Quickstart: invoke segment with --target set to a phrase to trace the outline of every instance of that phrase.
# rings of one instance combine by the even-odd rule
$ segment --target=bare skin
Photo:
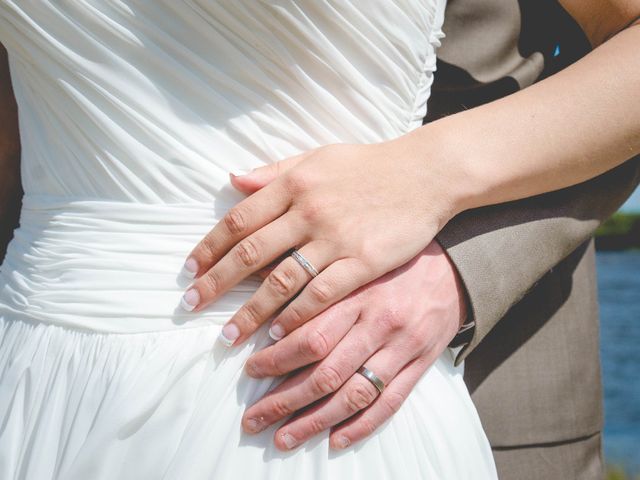
[[[316,405],[292,417],[276,432],[274,440],[277,447],[286,450],[297,446],[324,430],[333,427],[330,439],[331,448],[343,448],[368,436],[397,411],[418,381],[448,345],[466,318],[467,311],[464,290],[455,268],[442,248],[432,241],[420,254],[404,265],[358,289],[276,343],[252,355],[246,363],[246,373],[255,378],[283,375],[310,364],[307,368],[285,380],[244,413],[242,425],[247,432],[256,433],[318,400]],[[364,377],[353,373],[365,362],[387,386],[380,395]],[[242,185],[242,180],[235,180],[235,185]]]

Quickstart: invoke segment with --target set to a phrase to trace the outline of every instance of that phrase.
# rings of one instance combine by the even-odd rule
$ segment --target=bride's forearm
[[[494,102],[450,116],[419,128],[404,136],[411,148],[420,153],[429,165],[428,170],[446,168],[447,172],[438,172],[442,176],[450,175],[452,196],[457,205],[456,211],[513,200],[570,186],[596,176],[640,153],[640,21],[627,28],[566,69],[524,90]]]

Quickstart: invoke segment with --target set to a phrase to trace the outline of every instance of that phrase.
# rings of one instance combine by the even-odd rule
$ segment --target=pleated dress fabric
[[[483,479],[496,477],[490,448],[458,367],[453,366],[453,352],[447,349],[419,382],[398,413],[368,439],[337,453],[329,448],[327,431],[291,452],[281,452],[272,445],[276,425],[255,436],[242,433],[241,413],[281,380],[253,380],[243,372],[244,361],[254,351],[272,343],[263,327],[242,346],[227,349],[216,340],[222,326],[260,284],[252,275],[198,314],[180,309],[179,300],[189,282],[178,273],[193,245],[243,196],[228,184],[228,171],[265,165],[326,143],[374,143],[402,135],[421,125],[435,68],[435,51],[443,34],[444,0],[301,1],[127,0],[0,0],[0,40],[7,49],[19,115],[22,148],[21,171],[25,193],[20,221],[0,269],[0,478],[37,480],[176,479]]]

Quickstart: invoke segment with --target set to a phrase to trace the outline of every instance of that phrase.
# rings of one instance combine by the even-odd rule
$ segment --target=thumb
[[[271,164],[245,171],[240,170],[235,172],[230,172],[231,185],[238,190],[246,194],[250,194],[262,188],[299,163],[304,159],[305,154],[300,154]]]

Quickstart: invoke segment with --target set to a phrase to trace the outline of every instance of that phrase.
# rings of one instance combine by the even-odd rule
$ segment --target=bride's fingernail
[[[198,266],[197,262],[193,257],[189,257],[184,263],[181,272],[182,275],[188,278],[194,278],[198,270]]]
[[[228,347],[232,346],[236,339],[239,337],[240,333],[239,328],[233,323],[227,323],[223,328],[220,333],[219,338],[224,345]]]
[[[180,301],[180,305],[184,310],[188,311],[192,311],[199,302],[200,296],[198,290],[194,288],[190,288],[185,292]]]
[[[277,341],[281,340],[284,337],[285,333],[284,328],[279,324],[272,324],[268,332],[270,337],[274,340]]]
[[[235,176],[242,176],[247,174],[251,172],[254,169],[249,168],[247,169],[237,169],[229,173],[232,175]]]
[[[297,441],[296,440],[291,434],[287,433],[283,433],[281,436],[283,442],[287,448],[287,449],[291,449],[295,447],[297,445]]]

